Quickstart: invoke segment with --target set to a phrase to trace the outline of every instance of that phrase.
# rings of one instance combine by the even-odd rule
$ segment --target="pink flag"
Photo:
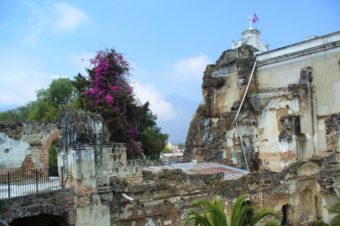
[[[259,19],[260,18],[256,15],[255,11],[252,18],[252,23],[256,23]]]

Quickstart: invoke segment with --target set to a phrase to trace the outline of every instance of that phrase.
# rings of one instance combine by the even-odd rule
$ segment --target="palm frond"
[[[199,200],[193,201],[193,207],[196,209],[190,209],[186,215],[184,223],[184,226],[187,226],[191,221],[196,226],[228,226],[227,216],[225,212],[223,203],[220,200],[216,199],[211,202],[207,200]],[[264,218],[268,216],[275,218],[265,223],[265,226],[277,226],[281,224],[277,220],[281,215],[271,209],[258,210],[254,204],[248,201],[248,197],[244,195],[237,199],[233,207],[230,225],[233,226],[241,226],[245,225],[250,226],[254,226],[258,223]]]
[[[253,226],[257,224],[257,223],[261,221],[261,219],[262,219],[268,216],[272,216],[274,219],[278,220],[280,218],[280,214],[274,211],[275,210],[268,209],[264,209],[262,210],[257,210],[256,209],[255,214],[250,223],[251,226]]]
[[[195,225],[196,226],[212,226],[206,217],[198,212],[194,210],[190,209],[186,215],[185,221],[184,222],[184,226],[185,226],[189,224],[189,222],[193,221]]]
[[[244,206],[247,202],[248,197],[244,195],[242,196],[240,196],[236,201],[233,207],[233,209],[231,219],[231,225],[237,225],[238,220],[240,213],[242,210],[242,206]]]

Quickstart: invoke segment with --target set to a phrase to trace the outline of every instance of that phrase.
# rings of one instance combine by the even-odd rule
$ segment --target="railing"
[[[63,187],[63,175],[61,175],[61,178],[54,176],[53,177],[49,176],[49,169],[42,169],[24,170],[26,171],[21,170],[16,170],[6,171],[0,172],[0,199],[2,199],[33,194],[39,193],[39,192],[51,190],[55,190],[59,189]]]

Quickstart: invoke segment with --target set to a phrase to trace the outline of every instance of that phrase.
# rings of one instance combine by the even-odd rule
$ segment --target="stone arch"
[[[49,163],[48,152],[51,147],[52,143],[61,139],[61,132],[59,129],[55,129],[57,130],[52,131],[47,137],[45,141],[42,146],[41,157],[40,155],[41,166],[44,170],[45,169],[49,168]]]
[[[63,208],[59,206],[49,205],[50,204],[47,204],[43,205],[35,205],[18,208],[12,210],[6,213],[5,219],[11,226],[14,221],[14,223],[20,221],[30,218],[37,217],[41,216],[50,217],[58,221],[60,221],[60,226],[62,226],[67,225],[66,220],[67,222],[68,211]]]

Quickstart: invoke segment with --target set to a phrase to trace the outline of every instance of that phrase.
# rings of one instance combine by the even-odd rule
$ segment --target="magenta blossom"
[[[129,133],[131,137],[136,137],[138,133],[137,128],[133,127],[129,129]]]
[[[113,98],[110,94],[106,94],[105,99],[105,100],[107,104],[112,104],[113,102]]]

